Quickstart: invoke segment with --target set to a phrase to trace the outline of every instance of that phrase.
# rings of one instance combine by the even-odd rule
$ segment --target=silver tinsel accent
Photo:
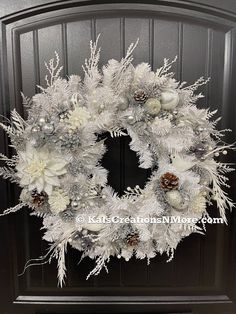
[[[193,152],[197,158],[202,158],[208,151],[207,147],[202,143],[199,143],[199,144],[192,148],[191,147],[191,152]]]
[[[85,173],[85,170],[83,166],[79,160],[73,160],[68,166],[68,171],[71,175],[75,176],[81,173]]]
[[[150,133],[150,132],[147,122],[142,121],[138,121],[140,122],[136,122],[134,125],[134,128],[137,133],[138,134],[142,136],[145,135],[149,135]]]
[[[55,139],[58,144],[63,148],[66,149],[70,149],[72,150],[77,148],[80,144],[80,139],[77,132],[75,131],[71,131],[73,132],[66,131],[68,132],[63,133],[58,137],[60,138]]]
[[[167,119],[172,120],[174,117],[172,113],[171,112],[162,110],[163,111],[160,111],[159,115],[158,113],[158,118],[163,119]]]
[[[94,241],[97,237],[97,233],[89,232],[89,234],[87,230],[82,230],[82,231],[78,231],[73,235],[72,240],[72,246],[75,247],[80,250],[86,250],[84,251],[91,249],[91,248],[93,245]],[[84,231],[87,231],[86,234]]]
[[[77,211],[71,208],[69,208],[64,211],[60,213],[61,218],[64,220],[69,222],[75,220],[77,213]]]

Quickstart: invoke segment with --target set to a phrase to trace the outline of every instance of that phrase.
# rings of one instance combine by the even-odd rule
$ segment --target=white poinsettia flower
[[[48,202],[49,202],[51,211],[55,214],[57,214],[60,212],[65,210],[67,206],[70,202],[70,200],[68,196],[63,190],[59,188],[55,188],[52,192],[50,196]]]
[[[88,110],[84,107],[76,106],[74,110],[70,111],[70,113],[67,122],[68,122],[71,129],[74,129],[79,128],[85,125],[89,119],[90,118],[90,114]]]
[[[153,133],[158,135],[160,136],[164,136],[168,134],[171,131],[172,127],[171,121],[168,118],[162,119],[158,117],[156,117],[151,125],[151,129]]]
[[[18,178],[19,176],[21,186],[27,186],[30,191],[36,189],[39,193],[45,191],[49,196],[52,192],[54,186],[60,186],[59,176],[63,175],[67,172],[66,169],[67,161],[63,157],[58,155],[55,151],[51,151],[47,148],[45,146],[41,148],[35,148],[28,144],[25,151],[18,152],[19,157],[19,161],[16,167]]]

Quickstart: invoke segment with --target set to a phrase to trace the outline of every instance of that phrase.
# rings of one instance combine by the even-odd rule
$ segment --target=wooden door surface
[[[55,49],[59,54],[63,65],[63,75],[74,74],[82,74],[81,66],[89,53],[89,39],[95,39],[100,32],[100,44],[102,48],[101,65],[111,58],[121,58],[129,44],[139,38],[139,44],[134,53],[134,63],[149,62],[154,70],[161,65],[164,57],[173,58],[178,54],[178,60],[174,67],[176,78],[191,83],[202,75],[211,77],[211,81],[203,90],[206,96],[198,105],[218,110],[218,114],[223,116],[220,127],[233,129],[227,140],[232,142],[236,139],[235,114],[236,89],[234,85],[236,80],[236,6],[234,1],[181,1],[177,0],[163,1],[83,1],[75,0],[50,2],[30,0],[26,1],[2,0],[0,55],[1,86],[0,93],[0,110],[2,115],[9,115],[9,111],[14,108],[23,115],[24,113],[19,91],[31,97],[36,91],[35,85],[44,85],[44,77],[45,73],[44,60],[49,60],[54,54]],[[179,244],[174,261],[166,263],[166,256],[157,256],[148,267],[145,261],[124,261],[113,258],[109,265],[109,274],[103,273],[86,281],[86,275],[92,268],[93,262],[86,258],[78,267],[79,253],[72,249],[68,251],[67,262],[68,273],[65,288],[57,288],[56,263],[29,268],[24,276],[18,276],[27,260],[42,255],[48,247],[42,239],[41,222],[39,218],[30,217],[26,209],[18,213],[0,219],[0,314],[29,314],[112,313],[193,313],[236,314],[236,233],[235,212],[228,215],[228,226],[218,225],[208,225],[206,236],[192,235]],[[110,172],[109,182],[120,194],[125,187],[136,182],[141,185],[145,183],[148,173],[138,168],[136,155],[128,149],[128,140],[108,139],[107,144],[109,148],[103,162]],[[2,210],[17,201],[18,190],[8,184],[1,179],[0,184],[1,197],[0,204]],[[9,154],[6,137],[0,132],[0,148],[2,153]],[[230,178],[232,196],[235,189],[235,176],[233,174]],[[217,216],[217,208],[210,208],[211,215]],[[229,162],[233,162],[233,156],[228,156]]]

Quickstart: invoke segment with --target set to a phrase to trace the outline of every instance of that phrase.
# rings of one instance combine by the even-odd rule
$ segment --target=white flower
[[[80,107],[77,105],[73,111],[70,111],[70,114],[67,121],[68,122],[71,129],[75,129],[85,125],[86,124],[90,117],[90,113],[89,112],[86,108],[82,107]]]
[[[59,176],[60,176],[66,173],[66,169],[67,161],[57,154],[56,152],[50,151],[45,147],[37,149],[33,147],[28,144],[25,151],[21,151],[18,153],[19,157],[19,161],[16,167],[18,177],[20,178],[20,182],[21,186],[27,186],[30,191],[36,189],[39,193],[43,191],[50,195],[54,186],[60,186]]]
[[[164,136],[168,134],[171,130],[173,128],[171,122],[168,118],[162,119],[158,117],[156,117],[151,125],[152,132],[160,136]]]
[[[49,201],[51,211],[56,214],[66,209],[67,205],[69,205],[70,201],[69,197],[68,196],[62,189],[58,188],[55,188],[49,197]]]

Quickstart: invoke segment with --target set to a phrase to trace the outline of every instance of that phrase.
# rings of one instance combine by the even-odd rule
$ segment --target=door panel
[[[167,6],[146,4],[118,4],[80,5],[80,1],[68,3],[63,1],[57,9],[46,4],[41,8],[13,15],[2,20],[2,42],[1,71],[2,97],[1,114],[9,114],[10,108],[15,108],[23,114],[24,110],[20,97],[21,89],[28,97],[37,92],[36,84],[44,85],[45,68],[44,61],[52,58],[56,49],[64,66],[63,75],[82,74],[81,66],[89,53],[89,39],[95,39],[100,32],[101,65],[111,58],[121,58],[130,43],[139,38],[139,43],[134,53],[134,63],[150,62],[154,70],[162,64],[164,57],[173,58],[178,54],[178,59],[174,67],[177,79],[191,83],[202,75],[211,77],[211,82],[201,90],[206,96],[198,105],[217,109],[223,116],[221,127],[233,128],[229,141],[235,139],[236,132],[234,124],[235,114],[234,104],[235,90],[230,83],[236,76],[235,57],[235,24],[230,15],[217,13],[213,10],[204,11],[197,7],[189,9],[187,5],[178,6],[174,1]],[[46,251],[48,244],[41,240],[41,219],[29,216],[26,210],[0,220],[1,229],[0,271],[3,279],[0,283],[2,313],[103,313],[107,311],[117,313],[141,312],[146,313],[236,313],[235,302],[235,213],[229,214],[229,226],[208,225],[206,236],[192,235],[183,241],[178,247],[174,261],[166,263],[166,256],[157,256],[148,267],[146,262],[133,260],[127,263],[122,260],[112,259],[109,265],[109,275],[102,271],[100,275],[86,280],[86,274],[92,269],[94,262],[87,259],[77,266],[80,256],[74,249],[69,250],[67,258],[68,275],[65,288],[61,289],[57,287],[57,278],[56,263],[29,268],[23,276],[17,276],[22,270],[26,261],[31,258],[36,258]],[[148,172],[137,169],[137,160],[134,153],[130,152],[127,139],[107,139],[108,152],[104,158],[104,164],[110,171],[109,183],[120,193],[129,185],[135,182],[141,185],[147,180]],[[18,191],[1,180],[1,205],[3,209],[16,201]],[[1,151],[10,154],[7,148],[7,140],[1,132]],[[235,187],[235,175],[231,176],[232,192]],[[211,208],[211,215],[217,216],[216,208]],[[233,156],[228,156],[230,162]]]

